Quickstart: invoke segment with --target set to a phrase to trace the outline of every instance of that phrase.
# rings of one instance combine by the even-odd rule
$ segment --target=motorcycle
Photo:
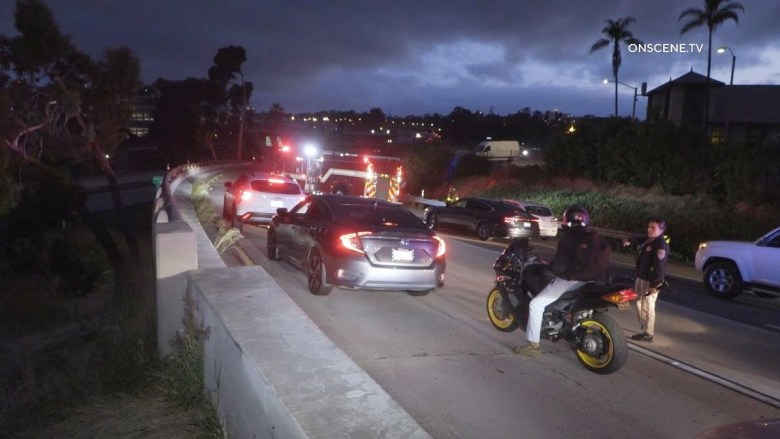
[[[565,293],[545,309],[540,336],[555,342],[565,340],[570,344],[582,366],[591,371],[600,374],[610,374],[619,370],[627,360],[628,349],[623,330],[614,319],[607,315],[606,311],[613,306],[623,311],[631,308],[630,302],[638,297],[629,278],[617,278],[599,282],[590,282],[575,290]],[[493,267],[496,273],[495,285],[487,296],[487,312],[493,327],[503,332],[513,332],[521,325],[526,328],[530,301],[555,277],[549,272],[547,260],[533,253],[527,239],[519,239],[510,244],[495,261]]]

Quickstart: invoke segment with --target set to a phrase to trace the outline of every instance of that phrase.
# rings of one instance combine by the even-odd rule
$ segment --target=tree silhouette
[[[612,44],[613,45],[612,62],[612,71],[614,79],[615,89],[615,116],[618,117],[618,75],[622,60],[620,48],[620,43],[631,44],[642,44],[642,42],[633,36],[633,33],[626,28],[636,20],[632,17],[626,17],[615,20],[605,20],[606,25],[601,32],[609,38],[601,38],[591,46],[590,53],[599,50]]]
[[[735,2],[731,0],[704,0],[705,6],[703,9],[697,8],[689,8],[682,12],[677,20],[688,18],[681,30],[681,35],[693,29],[706,25],[708,29],[707,86],[706,91],[704,115],[704,130],[707,131],[709,106],[710,86],[711,60],[712,34],[716,28],[727,21],[732,20],[738,23],[738,15],[737,11],[744,11],[744,7],[739,2]]]
[[[242,154],[247,104],[253,88],[251,83],[245,81],[241,67],[247,59],[245,49],[240,46],[227,46],[219,49],[213,60],[213,65],[208,72],[209,79],[218,86],[221,92],[229,102],[232,111],[238,118],[239,123],[237,141],[237,159],[241,160]],[[230,84],[237,75],[239,79],[238,84]]]

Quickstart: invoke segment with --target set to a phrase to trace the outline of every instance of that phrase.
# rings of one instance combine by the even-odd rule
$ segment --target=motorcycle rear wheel
[[[628,349],[623,330],[614,319],[603,313],[596,313],[591,317],[578,322],[586,331],[580,335],[575,350],[578,359],[585,368],[595,373],[604,375],[614,373],[622,367],[627,359]]]
[[[498,288],[493,288],[488,295],[487,300],[487,312],[490,321],[497,330],[504,332],[513,332],[519,327],[519,323],[510,310],[511,304],[505,302]]]

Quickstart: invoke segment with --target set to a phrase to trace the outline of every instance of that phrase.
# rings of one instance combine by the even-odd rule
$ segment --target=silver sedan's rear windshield
[[[381,206],[350,204],[342,204],[335,207],[335,215],[338,222],[345,224],[350,224],[362,226],[397,227],[410,228],[418,228],[422,230],[427,230],[427,227],[413,214],[404,208],[399,206]]]

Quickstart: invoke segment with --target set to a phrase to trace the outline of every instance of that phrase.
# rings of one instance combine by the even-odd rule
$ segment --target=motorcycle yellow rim
[[[503,318],[496,315],[495,313],[495,309],[497,305],[501,304],[497,302],[504,300],[503,299],[500,293],[496,288],[490,292],[489,297],[489,302],[488,311],[489,317],[492,323],[498,327],[503,328],[507,328],[511,326],[514,321],[514,316],[502,310],[501,312],[505,315]]]
[[[577,356],[589,367],[597,369],[607,366],[610,362],[614,354],[614,345],[610,332],[600,323],[593,320],[588,320],[581,323],[581,325],[587,327],[589,331],[595,330],[601,333],[608,341],[608,350],[604,356],[596,358],[589,355],[579,350],[576,350]]]

